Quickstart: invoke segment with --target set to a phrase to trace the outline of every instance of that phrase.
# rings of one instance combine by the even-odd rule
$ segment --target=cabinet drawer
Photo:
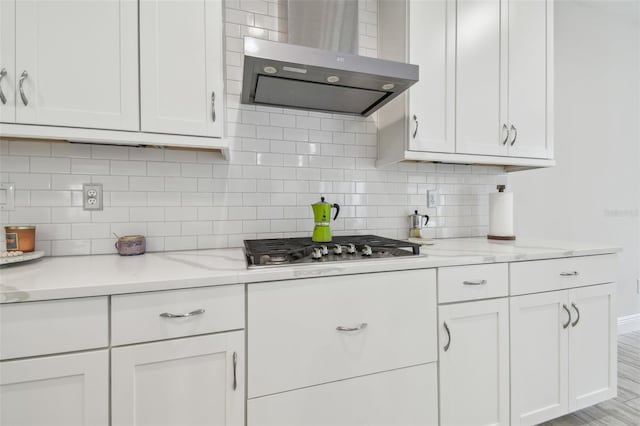
[[[118,345],[224,331],[244,328],[244,285],[231,285],[190,289],[121,295],[112,297],[111,312],[112,345]]]
[[[248,344],[249,398],[372,373],[429,362],[437,360],[436,313],[436,291],[435,270],[417,270],[286,281],[277,283],[250,285],[248,292]]]
[[[363,426],[374,425],[412,426],[419,425],[438,425],[437,363],[422,365],[365,376],[249,400],[247,404],[248,426],[284,426],[357,425]]]
[[[108,302],[107,297],[93,297],[88,298],[8,304],[0,304],[0,359],[8,359],[81,350],[108,346]]]
[[[454,267],[438,268],[438,303],[445,303],[499,297],[503,297],[508,295],[508,266],[506,263],[498,264],[474,265]]]
[[[604,283],[614,282],[616,278],[616,255],[598,255],[547,260],[511,263],[510,268],[510,295],[516,295],[557,290]]]

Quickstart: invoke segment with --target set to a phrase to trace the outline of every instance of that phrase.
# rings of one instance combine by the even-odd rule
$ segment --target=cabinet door
[[[515,297],[510,299],[511,337],[511,425],[533,425],[558,417],[568,412],[568,337],[570,322],[568,295],[567,290]]]
[[[437,392],[437,363],[431,363],[320,385],[249,400],[247,404],[248,426],[336,426],[340,425],[359,426],[385,425],[404,426],[413,426],[417,425],[434,426],[438,425]]]
[[[455,116],[455,1],[439,0],[429,1],[411,0],[409,4],[409,63],[420,65],[420,80],[409,90],[409,110],[410,116],[409,149],[417,151],[448,152],[455,152]]]
[[[389,370],[437,361],[436,327],[437,319],[435,270],[412,270],[332,277],[308,278],[248,286],[247,301],[249,396],[256,397]]]
[[[221,137],[223,132],[223,101],[222,42],[222,8],[220,0],[140,0],[140,56],[141,78],[141,127],[143,131],[152,132]]]
[[[497,155],[507,155],[508,149],[504,142],[508,133],[502,127],[507,124],[506,107],[507,82],[506,77],[506,31],[501,31],[501,19],[507,21],[501,14],[501,0],[457,0],[457,62],[456,85],[456,152],[470,154]]]
[[[0,0],[0,91],[2,95],[0,97],[0,122],[15,122],[15,51],[15,0]]]
[[[219,425],[244,425],[244,333],[240,331],[122,347],[112,349],[112,425],[141,426],[179,425],[184,426]]]
[[[108,350],[13,361],[0,362],[0,425],[60,426],[107,426],[109,422],[109,381]]]
[[[569,336],[569,405],[570,411],[575,411],[608,399],[615,397],[617,392],[617,323],[614,304],[615,284],[605,284],[596,286],[579,288],[569,291],[569,298],[573,315],[572,327]]]
[[[138,99],[137,1],[129,0],[106,0],[84,1],[56,0],[46,1],[16,0],[16,80],[23,78],[24,99],[17,93],[16,114],[18,123],[126,130],[139,130]]]
[[[509,425],[509,335],[508,300],[505,298],[490,300],[439,306],[440,330],[440,426],[475,425]]]
[[[508,1],[508,32],[509,36],[508,53],[508,87],[508,119],[510,127],[514,126],[509,142],[509,155],[519,157],[552,158],[550,132],[547,132],[548,102],[548,94],[552,92],[546,86],[552,82],[546,78],[552,70],[552,56],[546,47],[552,45],[547,38],[547,29],[552,27],[553,2],[549,0]],[[550,24],[546,21],[549,15]]]

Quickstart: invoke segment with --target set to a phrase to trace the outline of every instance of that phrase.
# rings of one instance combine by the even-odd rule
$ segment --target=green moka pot
[[[311,206],[313,210],[315,225],[312,237],[312,241],[321,243],[326,242],[331,242],[332,238],[330,225],[331,217],[331,209],[335,207],[336,211],[333,221],[337,218],[341,207],[337,204],[333,204],[326,202],[324,197],[321,197],[321,201],[313,204]]]

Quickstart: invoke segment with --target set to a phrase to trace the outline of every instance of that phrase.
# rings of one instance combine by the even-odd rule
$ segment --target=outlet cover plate
[[[93,183],[89,184],[83,184],[83,209],[96,211],[97,210],[103,210],[103,185],[98,183]]]

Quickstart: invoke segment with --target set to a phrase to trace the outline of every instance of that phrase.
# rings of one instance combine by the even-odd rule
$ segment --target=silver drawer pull
[[[205,309],[196,309],[196,310],[183,314],[175,314],[164,312],[166,313],[162,313],[158,316],[165,318],[180,318],[189,317],[202,314],[205,313]]]
[[[353,332],[363,330],[367,328],[368,327],[368,323],[361,323],[361,324],[355,327],[346,327],[340,326],[336,327],[337,332],[338,331],[345,332]]]
[[[27,106],[29,101],[25,94],[23,87],[24,80],[28,77],[28,74],[26,70],[24,70],[21,75],[19,79],[19,90],[22,101],[25,107],[26,106]]]
[[[233,386],[232,386],[234,391],[237,390],[237,353],[235,352],[234,351],[232,359],[233,363]]]
[[[463,284],[466,285],[483,285],[487,284],[487,280],[483,280],[485,279],[481,280],[467,281],[463,281]]]
[[[447,334],[448,338],[447,342],[444,347],[444,352],[448,351],[450,347],[451,341],[451,333],[446,321],[442,323]]]
[[[563,276],[575,276],[579,275],[578,271],[573,271],[571,272],[561,272],[560,275]]]
[[[563,329],[566,329],[571,323],[572,322],[571,313],[569,309],[566,304],[563,304],[562,307],[566,312],[568,315],[568,319],[566,323],[562,325]]]
[[[7,102],[7,100],[2,90],[1,84],[0,86],[0,102],[1,100],[2,104],[6,104]],[[0,83],[7,74],[7,72],[6,68],[2,68],[0,71]]]

